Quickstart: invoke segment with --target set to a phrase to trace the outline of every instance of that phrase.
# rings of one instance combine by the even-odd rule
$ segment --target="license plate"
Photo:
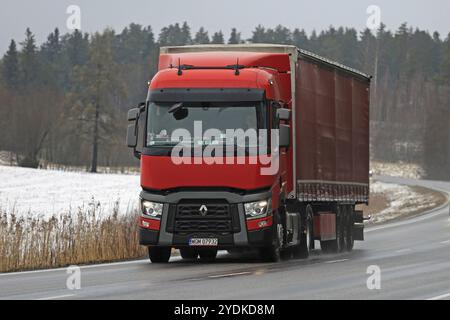
[[[189,241],[189,245],[192,246],[210,246],[215,247],[213,246],[218,246],[218,239],[216,238],[191,238]]]

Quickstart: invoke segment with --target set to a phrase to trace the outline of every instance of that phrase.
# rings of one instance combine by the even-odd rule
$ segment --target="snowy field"
[[[119,213],[124,214],[138,208],[138,201],[140,189],[140,180],[138,175],[102,174],[93,174],[78,172],[68,172],[48,170],[38,170],[4,166],[0,166],[0,208],[8,213],[14,212],[19,215],[30,213],[47,217],[64,213],[77,213],[81,209],[88,207],[91,203],[100,204],[101,214],[109,214],[118,202]]]
[[[87,207],[93,204],[100,205],[100,209],[103,215],[110,215],[118,202],[119,213],[125,214],[138,208],[138,200],[140,189],[139,175],[119,174],[92,174],[81,172],[69,172],[53,170],[38,170],[0,165],[0,211],[22,215],[30,214],[45,217],[69,213],[76,213],[81,209],[84,213]],[[433,205],[433,199],[421,194],[406,186],[375,182],[371,184],[371,193],[377,193],[385,195],[390,206],[373,216],[372,222],[382,222],[407,213],[412,210],[423,208]]]
[[[400,177],[414,179],[421,179],[425,175],[423,170],[421,166],[415,164],[400,162],[393,163],[385,162],[371,161],[370,166],[372,171],[374,175],[382,175],[396,177]]]

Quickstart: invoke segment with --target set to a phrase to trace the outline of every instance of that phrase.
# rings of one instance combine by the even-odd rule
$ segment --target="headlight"
[[[271,214],[271,199],[267,199],[269,200],[266,200],[244,204],[245,212],[247,220],[248,219],[256,219],[265,217]]]
[[[143,214],[152,218],[159,219],[161,218],[163,210],[163,204],[159,203],[151,202],[146,200],[142,200],[141,203],[142,214]]]

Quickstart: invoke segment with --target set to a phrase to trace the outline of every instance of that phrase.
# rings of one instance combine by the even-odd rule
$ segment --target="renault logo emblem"
[[[199,211],[202,216],[206,216],[206,215],[208,211],[208,207],[207,209],[206,205],[202,205],[199,210]]]

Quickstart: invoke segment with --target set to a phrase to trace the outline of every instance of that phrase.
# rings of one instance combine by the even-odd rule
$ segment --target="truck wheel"
[[[351,251],[353,250],[354,244],[353,230],[354,222],[354,207],[352,206],[348,206],[348,208],[347,215],[348,213],[347,219],[348,217],[347,224],[347,231],[346,246],[346,250],[350,252]]]
[[[344,215],[344,211],[341,206],[337,206],[336,213],[336,238],[335,240],[325,241],[321,241],[321,248],[324,253],[338,253],[343,251],[345,245],[345,241],[343,233],[343,228],[344,230],[345,225],[343,217]]]
[[[198,251],[192,248],[181,248],[179,249],[181,257],[186,260],[193,260],[197,259],[198,255]]]
[[[199,256],[202,261],[211,262],[215,260],[218,252],[218,250],[214,248],[207,248],[203,249],[200,249],[198,252]]]
[[[294,252],[294,258],[307,259],[309,255],[313,248],[314,244],[313,218],[313,211],[311,206],[307,206],[306,210],[306,214],[304,228],[302,226],[302,233],[300,239],[300,244],[296,248]]]
[[[279,217],[277,213],[274,216],[274,224],[272,242],[271,246],[264,247],[260,249],[260,256],[263,261],[268,262],[276,262],[280,261],[281,257],[281,250],[283,243],[283,232],[284,234],[283,226]]]
[[[171,255],[171,247],[150,247],[148,248],[149,254],[149,258],[152,263],[168,263],[169,260]]]

